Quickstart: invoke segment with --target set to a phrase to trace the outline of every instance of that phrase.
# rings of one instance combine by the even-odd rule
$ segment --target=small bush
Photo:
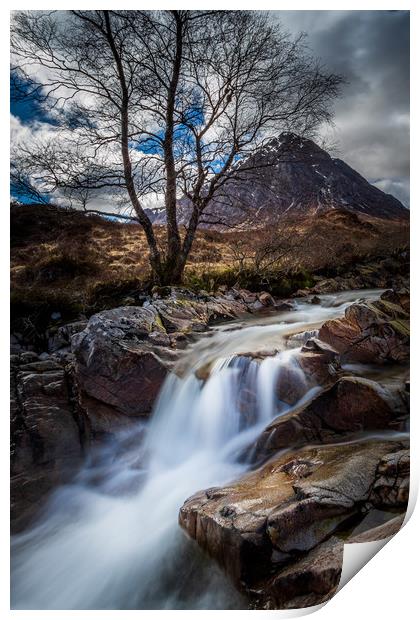
[[[185,286],[196,292],[203,290],[210,292],[214,292],[220,285],[226,285],[230,287],[237,283],[238,279],[237,271],[233,268],[229,267],[223,267],[225,268],[213,269],[206,271],[201,271],[189,269],[185,270],[183,282]]]

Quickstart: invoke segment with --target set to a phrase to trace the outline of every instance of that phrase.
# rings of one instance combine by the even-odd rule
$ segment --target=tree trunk
[[[177,206],[177,177],[173,147],[174,137],[174,115],[176,96],[180,74],[182,58],[183,38],[183,21],[178,11],[172,11],[176,25],[176,34],[175,53],[172,70],[172,74],[168,90],[166,117],[166,127],[164,141],[164,158],[166,173],[165,207],[167,220],[167,270],[176,272],[181,249],[181,241],[178,227],[176,210]]]
[[[144,230],[149,248],[149,260],[152,271],[159,279],[162,267],[160,253],[158,248],[151,221],[144,211],[139,201],[135,187],[129,148],[129,139],[128,135],[129,127],[129,97],[122,59],[117,49],[111,27],[109,11],[104,11],[107,39],[115,61],[121,88],[121,105],[120,109],[121,119],[121,151],[126,188],[131,202],[139,222]]]

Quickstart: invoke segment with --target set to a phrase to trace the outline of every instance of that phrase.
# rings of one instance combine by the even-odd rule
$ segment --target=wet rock
[[[219,562],[240,589],[258,594],[267,600],[280,590],[270,579],[273,574],[313,549],[318,549],[314,556],[323,552],[318,546],[368,507],[369,495],[377,474],[378,463],[384,455],[401,449],[400,442],[367,441],[358,443],[300,449],[277,456],[268,463],[227,486],[199,492],[185,502],[180,511],[179,520],[182,527],[212,557]],[[323,562],[307,555],[307,568],[298,565],[295,575],[291,580],[291,589],[284,598],[289,599],[308,594],[308,582],[302,575],[311,573],[320,594],[330,592],[337,579],[338,556],[331,556],[333,571],[328,579],[328,554]],[[327,571],[323,576],[312,574],[314,565]],[[282,584],[281,572],[277,577]]]
[[[332,384],[339,378],[341,370],[339,358],[339,354],[330,346],[315,337],[309,338],[301,349],[301,353],[298,359],[299,364],[310,381],[310,384],[325,387]]]
[[[404,449],[399,452],[388,454],[383,457],[378,465],[377,472],[377,478],[373,486],[370,499],[375,506],[382,508],[396,508],[407,505],[409,494],[410,464],[410,457],[408,449]]]
[[[275,306],[275,302],[272,296],[267,292],[263,292],[258,295],[258,299],[260,303],[264,306]]]
[[[35,352],[25,351],[26,352],[22,352],[19,356],[21,363],[29,363],[34,362],[38,360],[38,356]]]
[[[320,305],[321,303],[321,299],[316,295],[312,297],[311,302],[312,304],[316,305]]]
[[[75,370],[81,405],[86,411],[92,426],[93,432],[107,432],[118,426],[127,425],[130,419],[148,415],[171,365],[174,354],[169,348],[158,346],[156,339],[158,333],[169,345],[169,340],[165,340],[166,332],[157,309],[152,306],[144,307],[124,307],[102,312],[91,317],[85,330],[72,337],[72,348],[75,358]]]
[[[52,361],[22,363],[22,359],[12,367],[11,384],[11,518],[13,531],[24,527],[35,514],[51,490],[70,479],[82,462],[85,442],[87,438],[86,421],[78,407],[74,395],[72,378],[69,370]]]
[[[324,294],[346,290],[347,286],[347,282],[346,284],[341,277],[334,278],[330,278],[322,280],[313,287],[312,292],[318,294]]]
[[[401,306],[408,315],[410,312],[410,294],[408,288],[405,287],[397,290],[389,289],[381,295],[381,300],[392,303],[397,306]]]
[[[315,397],[308,403],[299,408],[278,417],[265,429],[250,450],[255,461],[268,458],[279,450],[308,443],[326,443],[335,441],[345,434],[358,432],[363,430],[402,429],[407,413],[407,404],[399,391],[391,392],[373,381],[354,377],[342,377],[334,385]]]
[[[312,289],[308,288],[304,288],[306,289],[299,289],[291,296],[294,298],[306,297],[310,295],[312,293]]]
[[[309,339],[314,338],[318,338],[319,330],[305,330],[307,331],[297,333],[292,335],[287,338],[286,344],[287,348],[295,348],[304,345]]]
[[[409,316],[403,308],[384,298],[376,302],[368,302],[353,304],[346,309],[344,318],[327,321],[321,328],[319,332],[319,338],[332,346],[340,353],[342,361],[349,362],[375,363],[394,362],[406,362],[409,357]]]
[[[239,289],[238,292],[240,298],[243,302],[247,304],[251,304],[255,302],[257,299],[257,294],[250,291],[246,289]]]
[[[298,353],[293,352],[289,357],[278,357],[278,366],[276,372],[276,380],[274,386],[274,395],[277,401],[278,412],[284,410],[285,406],[293,406],[307,394],[308,390],[314,387],[326,387],[337,381],[341,372],[338,360],[339,356],[332,348],[316,339],[307,340],[307,346],[302,348]],[[278,350],[265,350],[243,353],[234,357],[238,362],[247,358],[259,364],[268,358],[278,355]],[[197,374],[198,378],[207,379],[211,365],[206,364]],[[251,395],[247,394],[244,400],[251,408],[256,405],[255,400],[256,394]],[[249,360],[243,369],[249,369]]]
[[[250,311],[250,306],[241,300],[234,300],[236,299],[229,300],[225,297],[211,297],[206,303],[206,309],[208,318],[207,320],[209,324],[219,321],[242,317]]]
[[[356,535],[344,539],[333,535],[300,558],[277,571],[274,576],[262,581],[257,588],[252,589],[249,593],[256,607],[268,609],[291,609],[307,607],[320,604],[331,599],[338,587],[342,572],[344,544],[362,543],[380,540],[393,536],[401,529],[405,514],[400,514],[386,522]]]
[[[279,401],[290,406],[294,405],[307,394],[308,390],[315,387],[326,387],[337,381],[340,375],[340,366],[338,353],[331,348],[316,339],[310,339],[300,352],[292,357],[279,369],[275,393]]]
[[[161,321],[167,333],[180,332],[189,332],[205,327],[208,321],[207,309],[205,304],[196,303],[185,299],[176,299],[174,300],[158,300],[153,303],[153,307],[158,311]]]
[[[248,309],[243,300],[229,300],[226,296],[209,297],[204,301],[187,289],[166,287],[155,290],[153,294],[156,299],[152,302],[145,302],[142,307],[127,306],[101,312],[91,317],[84,330],[71,336],[71,345],[75,360],[76,377],[79,388],[79,399],[89,418],[93,433],[106,433],[128,425],[134,419],[149,415],[164,380],[177,358],[177,350],[184,347],[194,333],[203,331],[214,321],[242,316]]]
[[[295,305],[291,302],[283,301],[282,302],[276,303],[275,308],[276,310],[281,311],[291,311],[295,309]]]
[[[336,537],[332,537],[318,546],[302,558],[276,573],[274,576],[262,583],[260,587],[250,592],[251,597],[256,603],[259,608],[272,609],[291,609],[308,607],[319,604],[328,600],[333,596],[338,586],[341,577],[344,545],[342,540]]]

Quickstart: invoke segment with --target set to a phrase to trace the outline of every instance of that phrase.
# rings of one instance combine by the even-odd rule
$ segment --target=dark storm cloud
[[[409,12],[403,11],[276,11],[275,16],[294,34],[304,31],[308,36],[307,42],[312,51],[330,70],[342,74],[348,82],[343,91],[343,96],[336,104],[335,126],[331,137],[338,142],[339,156],[383,190],[392,193],[408,206],[409,202]]]

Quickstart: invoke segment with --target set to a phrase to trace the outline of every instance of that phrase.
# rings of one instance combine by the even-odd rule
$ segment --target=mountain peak
[[[263,146],[249,158],[238,163],[233,176],[223,185],[223,193],[212,200],[205,212],[205,225],[219,227],[222,221],[229,227],[239,225],[243,228],[268,225],[285,216],[316,216],[335,209],[383,219],[408,219],[409,212],[400,201],[371,184],[361,175],[342,160],[331,156],[311,139],[300,136],[292,132],[282,132]],[[179,207],[179,219],[183,224],[187,221],[190,209],[187,199],[181,199]]]

